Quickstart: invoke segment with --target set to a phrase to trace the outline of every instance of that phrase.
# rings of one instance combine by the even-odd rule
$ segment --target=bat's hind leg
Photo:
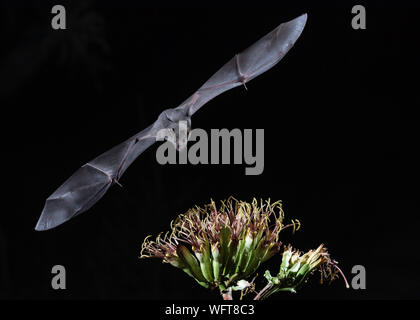
[[[115,184],[116,184],[122,188],[123,186],[116,178],[112,178],[112,183]]]
[[[246,84],[246,80],[247,80],[249,76],[245,74],[242,73],[240,69],[239,60],[239,54],[236,54],[235,57],[236,66],[239,77],[238,81],[244,86],[246,90],[248,90]]]

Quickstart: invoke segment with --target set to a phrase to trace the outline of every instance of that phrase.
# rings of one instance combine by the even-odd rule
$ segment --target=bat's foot
[[[119,182],[117,179],[113,179],[113,183],[114,183],[121,187],[122,189],[123,185],[120,183]]]
[[[239,82],[244,86],[246,90],[248,90],[246,85],[246,81],[248,77],[248,75],[242,73],[241,70],[239,62],[239,54],[235,55],[235,60],[236,64],[237,72],[239,76]]]
[[[248,91],[245,80],[244,78],[241,82],[245,89]]]

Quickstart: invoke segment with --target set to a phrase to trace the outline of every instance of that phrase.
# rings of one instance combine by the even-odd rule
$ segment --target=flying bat
[[[176,108],[166,109],[159,115],[157,120],[150,126],[81,167],[50,196],[46,200],[45,205],[36,226],[35,230],[41,231],[53,228],[86,211],[99,201],[111,186],[118,183],[119,179],[136,158],[156,141],[157,134],[162,129],[171,129],[177,131],[180,121],[186,121],[189,127],[191,123],[191,116],[206,103],[223,92],[241,85],[246,87],[246,83],[268,70],[278,63],[291,48],[299,37],[304,28],[308,16],[304,14],[288,22],[283,23],[241,53],[237,54],[200,87],[196,92]]]

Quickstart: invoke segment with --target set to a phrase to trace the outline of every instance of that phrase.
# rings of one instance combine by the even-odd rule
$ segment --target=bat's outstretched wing
[[[185,109],[190,117],[193,114],[206,103],[218,95],[228,90],[238,86],[243,85],[271,68],[279,62],[292,47],[302,32],[305,26],[308,14],[304,14],[290,21],[280,24],[277,28],[272,31],[241,53],[236,55],[220,69],[209,79],[190,97],[176,109]]]
[[[307,18],[306,14],[291,21],[282,24],[243,52],[237,55],[228,62],[188,99],[176,108],[163,111],[156,122],[141,132],[96,158],[83,166],[77,171],[47,199],[40,218],[35,228],[40,231],[53,228],[89,209],[104,195],[111,185],[118,182],[118,180],[128,167],[141,153],[155,142],[157,132],[161,129],[170,127],[175,128],[178,121],[187,119],[209,100],[230,89],[246,83],[276,65],[293,45],[300,35],[305,25]]]
[[[68,179],[46,200],[45,205],[35,229],[39,231],[47,230],[55,227],[74,217],[90,208],[104,195],[111,185],[118,182],[118,180],[131,163],[145,150],[154,143],[156,139],[154,134],[155,130],[151,126],[87,163],[80,168]]]

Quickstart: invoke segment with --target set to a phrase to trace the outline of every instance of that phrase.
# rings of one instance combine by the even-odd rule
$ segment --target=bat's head
[[[166,109],[163,113],[168,121],[168,129],[170,129],[173,134],[166,135],[165,140],[168,140],[174,143],[175,147],[179,151],[183,150],[186,146],[191,132],[191,117],[186,114],[183,110],[175,109]]]

